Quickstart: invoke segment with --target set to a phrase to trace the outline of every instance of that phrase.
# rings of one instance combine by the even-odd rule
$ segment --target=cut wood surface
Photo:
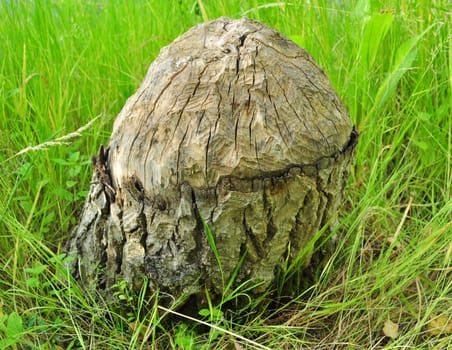
[[[303,251],[300,264],[309,264],[315,244],[309,250],[304,249],[323,226],[333,226],[340,206],[357,137],[346,111],[325,75],[305,50],[266,26],[246,18],[235,20],[223,18],[198,25],[161,50],[137,92],[129,99],[116,120],[108,147],[102,148],[95,159],[92,185],[79,222],[68,240],[67,251],[76,258],[71,266],[73,273],[86,287],[108,289],[120,280],[125,280],[138,290],[146,277],[154,287],[177,296],[187,292],[196,292],[206,287],[214,293],[220,293],[237,268],[234,286],[250,280],[256,293],[264,292],[274,278],[275,270],[284,261],[292,261]],[[203,221],[213,232],[214,247],[204,230]],[[219,263],[214,253],[218,251]]]

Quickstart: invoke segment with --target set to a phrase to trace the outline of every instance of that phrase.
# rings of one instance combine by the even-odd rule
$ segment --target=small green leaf
[[[61,262],[65,264],[69,264],[73,262],[77,259],[75,256],[66,256],[62,258]]]
[[[222,318],[224,314],[222,310],[218,308],[214,308],[211,310],[212,318],[215,319],[220,319]]]
[[[63,253],[63,254],[56,255],[50,258],[49,261],[52,263],[57,263],[66,262],[66,261],[67,255]],[[68,261],[67,262],[71,262],[69,261]],[[71,261],[73,261],[72,259]]]
[[[35,312],[29,317],[26,323],[26,324],[25,328],[29,328],[35,325],[35,324],[39,324],[38,317],[38,313]]]
[[[200,316],[206,317],[210,315],[210,311],[208,309],[204,308],[202,310],[201,308],[198,312]]]
[[[71,165],[71,167],[69,168],[67,173],[69,177],[73,177],[71,178],[78,176],[80,174],[82,167],[79,165]]]
[[[80,191],[75,194],[75,200],[84,200],[88,195],[89,191]]]
[[[23,329],[23,323],[22,319],[16,312],[12,312],[8,317],[7,326],[6,332],[8,336],[12,338],[17,337],[22,333]]]
[[[413,140],[413,143],[418,147],[424,151],[426,151],[430,148],[430,144],[426,142],[422,141],[419,141]]]
[[[33,277],[26,279],[26,285],[30,288],[38,288],[40,286],[40,282],[38,278],[34,277]]]
[[[66,181],[66,185],[69,189],[70,188],[74,186],[79,182],[77,181],[71,180],[67,180],[69,181]]]
[[[44,225],[46,225],[53,221],[55,217],[55,213],[54,212],[50,212],[42,219],[41,223]]]
[[[73,202],[74,201],[74,197],[72,193],[67,190],[63,188],[56,188],[54,191],[57,196],[64,200],[69,202]]]
[[[68,163],[69,162],[63,159],[53,158],[55,159],[52,159],[53,162],[60,165],[71,165]]]
[[[73,153],[69,156],[68,161],[69,162],[72,164],[77,163],[79,160],[80,156],[80,152],[75,152]]]
[[[0,340],[0,349],[7,349],[16,343],[16,340],[11,338],[7,338],[7,339]]]
[[[48,265],[38,265],[32,268],[25,268],[25,272],[35,275],[39,275],[41,274],[47,269]]]

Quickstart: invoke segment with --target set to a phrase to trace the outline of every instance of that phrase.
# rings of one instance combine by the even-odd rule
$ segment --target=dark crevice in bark
[[[259,152],[256,138],[255,137],[254,143],[255,153],[257,164],[259,169],[261,169],[261,167],[259,157]]]
[[[236,74],[238,77],[240,69],[240,65],[241,55],[240,48],[243,47],[247,34],[243,34],[239,39],[239,44],[236,48],[237,53],[236,66]]]
[[[205,234],[199,234],[204,232],[203,220],[206,218],[202,218],[197,205],[197,201],[195,192],[193,188],[187,186],[186,191],[189,191],[192,203],[192,206],[194,217],[196,224],[194,229],[193,236],[195,243],[195,248],[187,255],[188,261],[192,262],[192,266],[194,270],[199,270],[201,274],[203,270],[202,256],[204,249],[205,243],[204,238]],[[203,275],[198,277],[200,285],[204,283],[204,279]]]
[[[297,55],[289,56],[282,51],[281,50],[277,50],[274,46],[267,45],[269,44],[265,42],[258,39],[255,39],[258,45],[263,47],[261,49],[261,50],[265,49],[266,50],[271,50],[273,51],[275,56],[283,56],[289,60],[287,60],[289,63],[290,59],[294,59],[302,57],[302,55]]]
[[[114,202],[116,193],[115,189],[114,189],[110,170],[108,162],[108,158],[109,148],[105,148],[101,144],[97,158],[93,156],[92,159],[93,169],[94,167],[95,178],[94,182],[101,184],[101,191],[103,190],[109,202]],[[108,211],[109,207],[107,204],[104,209]]]
[[[348,143],[346,144],[342,150],[342,153],[344,153],[351,149],[353,150],[354,149],[358,142],[359,134],[355,129],[355,127],[354,126],[350,135]]]
[[[176,184],[179,184],[180,172],[180,159],[182,147],[183,144],[187,135],[189,129],[189,125],[187,125],[186,129],[179,143],[179,144],[177,152],[176,171]]]
[[[115,257],[116,269],[115,271],[116,275],[120,275],[121,274],[122,264],[123,263],[122,254],[118,254],[118,252]],[[121,245],[121,247],[123,247],[125,242],[124,240]]]
[[[196,133],[199,134],[200,130],[201,124],[205,116],[206,112],[207,111],[203,110],[200,112],[200,116],[197,123]]]
[[[265,172],[258,175],[245,177],[233,176],[220,176],[218,183],[228,178],[237,181],[252,182],[253,180],[264,179],[270,179],[287,177],[290,171],[299,169],[303,173],[305,169],[316,169],[315,171],[317,172],[325,167],[323,164],[329,164],[331,160],[334,160],[343,153],[336,153],[329,157],[325,157],[314,163],[310,164],[291,164],[284,168],[279,170]],[[307,175],[312,176],[311,171]]]
[[[223,101],[222,95],[219,91],[218,96],[218,102],[216,107],[217,113],[216,120],[215,118],[214,130],[215,134],[218,130],[218,126],[220,121],[222,117],[224,117],[221,111],[221,105]]]
[[[209,165],[208,161],[209,157],[209,148],[212,132],[210,128],[208,138],[206,143],[205,154],[205,181],[207,185],[208,187],[209,185],[208,173]]]
[[[255,119],[256,114],[254,110],[254,113],[253,113],[249,123],[248,126],[249,142],[250,146],[253,142],[251,141],[253,141],[252,136],[252,126]]]
[[[278,229],[274,223],[273,222],[273,217],[271,217],[267,225],[266,235],[265,244],[270,244],[275,235],[278,231]]]
[[[240,118],[240,114],[239,112],[236,118],[234,133],[234,140],[235,144],[234,148],[236,152],[238,149],[237,144],[238,146],[238,136],[239,124]]]
[[[147,225],[147,219],[145,211],[145,192],[143,187],[142,186],[141,182],[137,181],[136,180],[135,185],[140,192],[142,196],[140,199],[140,210],[138,216],[139,224],[138,228],[141,232],[140,243],[144,250],[144,254],[146,257],[147,253],[147,240],[148,236]]]

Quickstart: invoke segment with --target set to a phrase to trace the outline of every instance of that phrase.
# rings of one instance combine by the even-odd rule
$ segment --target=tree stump
[[[222,18],[198,25],[161,50],[137,92],[130,98],[116,119],[108,147],[100,149],[97,158],[93,158],[94,170],[91,188],[79,222],[71,234],[65,249],[76,258],[71,262],[72,273],[86,287],[107,290],[122,279],[138,290],[146,277],[152,286],[176,296],[208,288],[213,293],[221,293],[226,283],[234,276],[234,286],[249,280],[254,286],[253,293],[263,293],[274,278],[276,268],[284,261],[293,261],[303,250],[302,264],[309,264],[314,246],[306,251],[307,245],[321,228],[332,223],[341,202],[357,137],[346,111],[325,75],[305,50],[270,28],[247,18],[236,20]],[[204,224],[211,228],[211,235],[206,234]]]

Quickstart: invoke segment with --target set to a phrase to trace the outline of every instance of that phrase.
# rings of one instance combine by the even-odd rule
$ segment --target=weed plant
[[[282,1],[243,0],[115,1],[40,1],[0,0],[0,348],[23,349],[341,349],[445,349],[452,345],[452,168],[451,87],[452,57],[451,8],[449,0],[359,1],[336,0]],[[159,293],[148,299],[145,288],[139,295],[131,295],[126,286],[118,286],[118,297],[134,311],[126,316],[97,296],[83,294],[68,275],[61,249],[78,217],[90,184],[91,170],[89,158],[109,136],[115,116],[143,79],[148,67],[161,48],[194,25],[224,15],[236,18],[245,15],[268,24],[308,50],[328,75],[361,135],[337,230],[339,243],[331,258],[315,271],[315,280],[277,304],[270,294],[250,301],[238,319],[224,312],[222,305],[211,304],[195,318],[158,305]],[[285,273],[281,273],[279,294],[284,293]],[[102,116],[83,129],[95,116]],[[298,270],[290,265],[290,276]],[[177,320],[168,324],[169,314]]]

